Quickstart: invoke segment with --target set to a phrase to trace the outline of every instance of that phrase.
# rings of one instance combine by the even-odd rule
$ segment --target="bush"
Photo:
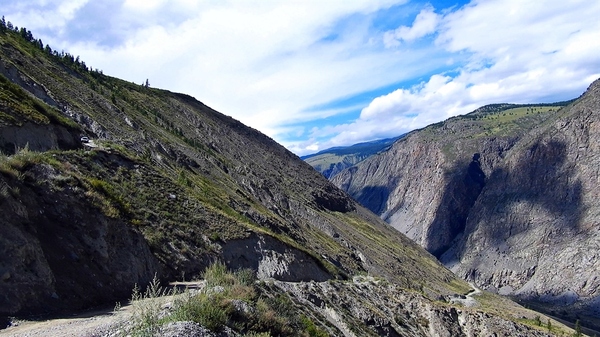
[[[177,301],[175,304],[175,310],[169,318],[170,321],[192,321],[200,324],[210,330],[216,332],[221,330],[226,324],[229,319],[229,311],[227,305],[223,306],[222,298],[216,298],[219,296],[210,296],[202,293],[195,296],[188,297],[181,301]]]
[[[319,329],[311,319],[304,315],[302,315],[301,319],[304,329],[306,332],[311,337],[325,337],[329,336],[327,332],[326,332],[321,329]]]
[[[220,286],[224,287],[233,285],[235,283],[235,279],[233,275],[229,273],[226,266],[221,262],[216,262],[210,266],[206,269],[203,275],[206,283],[206,287],[213,287]]]
[[[240,285],[249,286],[255,285],[254,284],[256,280],[256,276],[253,270],[249,269],[240,269],[234,273],[235,277],[237,281]]]
[[[154,336],[159,333],[162,323],[159,318],[163,305],[165,301],[164,296],[173,294],[160,286],[158,279],[155,275],[152,281],[143,294],[136,284],[134,288],[131,301],[133,310],[131,321],[131,326],[127,330],[127,336]]]
[[[281,336],[287,336],[294,335],[294,330],[302,327],[298,319],[297,313],[293,304],[287,295],[276,295],[278,296],[260,298],[256,303],[256,313],[251,319],[250,328],[255,331],[264,332],[268,331],[274,335]]]

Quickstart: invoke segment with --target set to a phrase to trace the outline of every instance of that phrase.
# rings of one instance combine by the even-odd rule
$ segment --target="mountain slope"
[[[335,177],[333,181],[396,228],[425,247],[459,275],[487,289],[515,296],[523,300],[550,303],[549,309],[598,317],[599,281],[595,276],[600,267],[595,251],[600,239],[598,232],[596,174],[598,147],[595,132],[600,106],[599,82],[595,82],[581,98],[559,111],[556,107],[514,107],[488,106],[465,116],[451,119],[415,132],[398,142],[388,151],[368,159]]]
[[[360,143],[345,147],[337,147],[324,150],[314,154],[303,156],[301,158],[322,174],[329,179],[345,169],[353,166],[365,159],[390,147],[394,142],[403,136],[397,137],[362,143]]]
[[[213,110],[189,96],[137,85],[89,70],[79,59],[67,54],[59,54],[41,46],[27,31],[15,32],[2,29],[0,35],[0,78],[3,85],[0,97],[0,147],[4,153],[0,159],[0,293],[0,316],[18,315],[80,309],[125,298],[136,283],[144,285],[155,275],[166,281],[197,278],[210,263],[221,260],[231,269],[250,268],[262,279],[273,279],[283,282],[346,282],[353,292],[363,287],[350,281],[354,275],[369,274],[394,285],[393,296],[407,296],[429,316],[449,306],[448,299],[466,293],[471,289],[420,247],[370,213],[292,153],[259,132]],[[353,321],[357,335],[376,335],[382,326],[388,327],[388,335],[431,335],[408,310],[403,329],[394,320],[394,307],[388,312],[373,310],[369,316],[355,318],[342,303],[333,304],[324,314],[296,299],[297,306],[307,309],[321,325]],[[482,297],[473,325],[485,325],[487,312],[518,330],[537,335],[547,335],[514,320],[534,315],[512,303]],[[76,142],[82,135],[93,139],[89,144]],[[452,322],[460,329],[461,323],[455,314]],[[336,335],[349,334],[332,328]]]

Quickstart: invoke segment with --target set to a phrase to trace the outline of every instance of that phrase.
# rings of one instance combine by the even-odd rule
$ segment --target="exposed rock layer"
[[[136,284],[146,284],[160,269],[143,236],[124,221],[107,217],[96,208],[89,205],[81,193],[74,190],[54,191],[41,181],[37,187],[30,181],[8,183],[2,179],[0,183],[7,192],[0,199],[0,211],[3,215],[0,221],[0,274],[3,278],[0,282],[0,312],[8,314],[38,312],[47,309],[51,311],[58,308],[78,309],[127,297],[130,288]],[[40,176],[51,177],[57,173],[50,167],[40,167]]]

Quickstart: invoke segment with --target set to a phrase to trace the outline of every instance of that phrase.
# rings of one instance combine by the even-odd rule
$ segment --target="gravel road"
[[[0,336],[29,337],[56,336],[81,337],[100,337],[116,335],[116,328],[124,322],[132,315],[128,305],[117,312],[113,312],[111,309],[94,311],[66,318],[52,319],[41,321],[15,321],[13,326],[0,331]]]
[[[38,337],[55,336],[78,337],[116,337],[119,333],[118,328],[126,326],[128,321],[132,318],[133,306],[129,304],[124,306],[115,312],[113,308],[108,308],[101,310],[94,310],[68,317],[59,318],[44,320],[20,320],[13,322],[14,325],[6,329],[0,330],[0,337],[10,336],[13,337]],[[173,325],[171,336],[186,336],[186,334],[177,332],[182,329],[182,331],[192,328],[203,333],[196,332],[195,336],[212,336],[202,328],[191,323],[186,325],[181,323]],[[194,282],[174,282],[169,285],[172,287],[176,287],[180,289],[188,289],[193,292],[203,288],[205,284],[202,280]],[[163,298],[164,302],[173,301],[169,296]]]

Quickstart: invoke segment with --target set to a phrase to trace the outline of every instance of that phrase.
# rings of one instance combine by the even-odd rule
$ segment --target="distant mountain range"
[[[389,148],[394,142],[403,137],[402,135],[397,137],[378,140],[360,143],[344,147],[335,147],[324,150],[314,154],[304,156],[300,157],[327,178],[331,178],[343,170],[353,166],[365,159]]]

